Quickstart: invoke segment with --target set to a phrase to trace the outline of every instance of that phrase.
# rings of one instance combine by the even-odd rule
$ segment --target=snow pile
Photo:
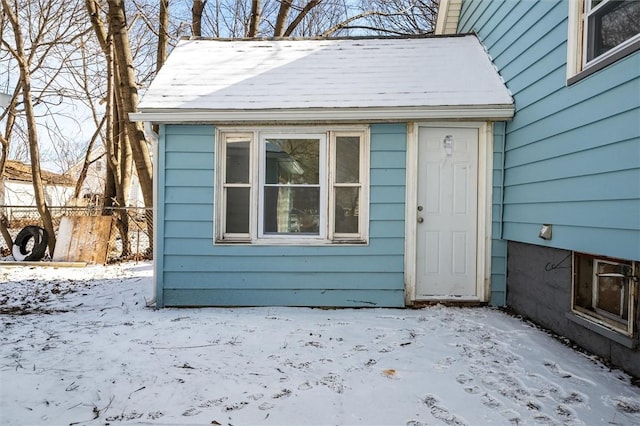
[[[547,425],[640,424],[640,390],[630,384],[630,378],[574,351],[531,326],[494,309],[433,307],[416,310],[384,309],[352,309],[330,310],[298,308],[180,309],[155,310],[146,306],[151,296],[151,266],[146,263],[79,268],[4,268],[0,266],[0,425],[43,424],[305,424],[464,425],[543,424]]]

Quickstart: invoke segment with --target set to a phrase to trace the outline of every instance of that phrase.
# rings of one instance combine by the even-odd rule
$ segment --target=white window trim
[[[215,136],[216,140],[216,167],[214,191],[215,208],[214,215],[214,245],[226,244],[249,243],[253,245],[302,245],[349,244],[360,245],[368,243],[369,227],[369,179],[370,135],[369,126],[363,125],[350,126],[336,125],[337,126],[299,127],[295,126],[283,127],[217,127]],[[324,140],[324,151],[321,147],[320,160],[322,166],[320,171],[321,189],[321,235],[264,235],[260,218],[262,214],[262,185],[260,173],[264,166],[265,156],[262,148],[266,137],[299,137],[305,138],[321,136]],[[334,234],[334,198],[333,194],[335,159],[335,136],[349,136],[356,135],[361,137],[360,162],[360,176],[361,192],[358,234]],[[225,167],[226,163],[225,138],[229,135],[248,135],[252,135],[250,153],[250,219],[249,234],[225,234],[226,207],[224,193],[226,171]]]
[[[584,0],[569,0],[567,52],[567,65],[566,76],[567,80],[579,73],[582,69],[583,22],[584,22],[582,18],[584,6]]]
[[[587,30],[588,10],[587,3],[591,0],[569,0],[568,9],[567,65],[566,72],[566,77],[568,81],[585,71],[592,69],[597,70],[598,65],[602,64],[626,48],[636,43],[640,42],[640,34],[639,34],[624,42],[607,52],[588,62],[586,61],[587,55]],[[594,10],[601,8],[604,4],[600,4]]]

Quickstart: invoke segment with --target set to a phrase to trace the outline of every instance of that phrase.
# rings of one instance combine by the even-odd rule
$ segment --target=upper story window
[[[603,68],[635,51],[640,49],[640,1],[634,0],[577,0],[570,3],[569,20],[567,76],[570,83]]]
[[[588,64],[640,38],[640,2],[628,0],[624,1],[616,0],[587,0],[587,10],[585,18],[585,46],[584,63]]]
[[[330,130],[285,128],[276,130],[268,129],[242,130],[222,129],[218,132],[217,153],[216,220],[216,242],[291,243],[297,244],[337,242],[366,243],[368,210],[368,134],[364,128]]]

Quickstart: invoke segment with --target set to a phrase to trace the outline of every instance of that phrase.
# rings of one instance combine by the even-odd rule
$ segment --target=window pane
[[[277,234],[302,233],[315,235],[319,235],[320,192],[320,188],[316,187],[310,187],[306,188],[298,187],[265,187],[264,206],[264,233]]]
[[[359,182],[360,141],[360,137],[356,136],[347,136],[349,137],[338,136],[336,139],[336,182],[341,183],[355,183]]]
[[[266,157],[265,180],[266,184],[319,184],[319,157],[320,139],[266,139]]]
[[[597,308],[626,319],[625,315],[624,303],[626,298],[624,293],[626,278],[614,276],[599,276],[597,290]],[[620,275],[621,267],[619,264],[613,264],[602,262],[598,262],[597,274],[601,274]]]
[[[249,206],[250,188],[226,188],[226,204],[226,233],[249,233]]]
[[[359,203],[359,188],[353,187],[339,188],[335,188],[335,233],[358,233]]]
[[[226,141],[226,183],[249,183],[249,158],[250,140],[243,138],[228,138]]]
[[[640,1],[611,1],[610,3],[603,6],[601,10],[595,11],[589,20],[589,31],[590,35],[589,40],[592,45],[588,50],[588,60],[591,60],[603,54],[631,38],[640,33]]]

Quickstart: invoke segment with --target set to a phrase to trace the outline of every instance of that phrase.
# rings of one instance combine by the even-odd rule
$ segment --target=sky
[[[148,306],[153,297],[151,263],[142,262],[80,268],[32,266],[10,267],[0,263],[0,425],[152,424],[281,425],[636,425],[640,424],[640,390],[624,372],[607,367],[592,356],[578,352],[536,327],[497,309],[434,306],[420,309],[318,309],[281,307],[158,309]]]

